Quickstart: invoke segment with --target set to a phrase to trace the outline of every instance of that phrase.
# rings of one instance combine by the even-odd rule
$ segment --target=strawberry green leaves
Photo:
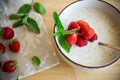
[[[41,3],[36,2],[33,4],[33,8],[37,13],[44,14],[46,13],[46,9],[45,8]]]
[[[33,56],[32,59],[33,64],[37,67],[39,67],[40,63],[41,63],[40,59],[36,56]]]
[[[29,17],[29,13],[32,8],[32,5],[34,9],[37,13],[44,14],[46,13],[46,10],[43,6],[43,5],[37,2],[35,2],[34,5],[29,4],[25,4],[19,8],[18,12],[15,14],[11,14],[9,17],[10,20],[17,20],[13,25],[12,27],[15,28],[22,27],[20,26],[26,25],[27,28],[35,33],[39,34],[40,32],[39,26],[38,25],[36,21],[37,20],[32,19],[34,18]]]
[[[57,13],[55,12],[54,11],[53,16],[54,20],[56,24],[57,32],[56,32],[51,36],[58,36],[58,39],[59,43],[64,50],[68,53],[70,52],[70,47],[68,43],[65,35],[74,33],[75,31],[76,33],[76,29],[68,30],[64,30],[64,28],[61,22]]]

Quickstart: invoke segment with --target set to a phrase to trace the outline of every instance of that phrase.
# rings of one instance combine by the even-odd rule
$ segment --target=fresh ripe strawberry
[[[70,34],[66,35],[66,38],[69,45],[72,46],[72,44],[75,44],[77,40],[77,33],[72,33],[74,34]]]
[[[83,36],[79,35],[78,34],[78,38],[76,44],[76,45],[80,47],[86,46],[88,44],[88,40],[86,40]]]
[[[80,31],[80,27],[78,23],[73,21],[74,22],[71,22],[68,26],[68,30],[75,29],[77,29],[77,31]]]
[[[20,42],[17,40],[16,39],[12,40],[9,44],[9,49],[14,52],[19,52],[20,48]]]
[[[88,40],[91,42],[92,42],[98,39],[98,37],[96,33],[91,39]]]
[[[10,61],[6,61],[3,66],[2,70],[5,72],[11,73],[15,71],[16,69],[17,64],[16,61],[8,60]]]
[[[5,27],[4,29],[3,27],[1,34],[2,32],[2,37],[6,39],[12,39],[14,36],[14,30],[9,27]]]
[[[92,38],[93,37],[95,33],[93,29],[89,27],[90,28],[85,28],[81,30],[83,37],[88,40]]]
[[[0,44],[0,55],[4,53],[5,51],[5,47],[1,42]]]
[[[81,20],[77,21],[77,22],[81,28],[82,29],[90,27],[88,26],[90,25],[86,22],[82,20]]]

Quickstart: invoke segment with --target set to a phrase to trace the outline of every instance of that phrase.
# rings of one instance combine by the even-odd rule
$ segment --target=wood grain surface
[[[52,38],[51,39],[51,40],[54,46],[56,52],[59,58],[60,62],[60,64],[59,65],[52,68],[39,73],[28,77],[23,79],[24,80],[120,80],[120,60],[118,61],[111,67],[105,70],[92,72],[89,71],[79,70],[74,69],[64,62],[61,57],[60,57],[55,45],[55,44]],[[76,0],[35,0],[38,1],[43,4],[46,8],[47,9],[47,13],[44,15],[42,15],[44,22],[46,26],[46,28],[48,32],[49,36],[53,33],[53,28],[54,22],[52,16],[53,12],[56,11],[59,13],[63,8],[72,2]],[[104,0],[112,4],[118,8],[120,11],[120,0]]]

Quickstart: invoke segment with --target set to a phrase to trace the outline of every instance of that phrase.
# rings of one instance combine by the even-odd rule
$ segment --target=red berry
[[[2,70],[5,72],[11,73],[15,71],[16,69],[17,63],[15,61],[9,60],[10,61],[6,61],[3,66]]]
[[[91,42],[92,42],[98,39],[98,37],[96,33],[91,39],[88,40]]]
[[[12,39],[14,36],[14,30],[9,27],[6,27],[2,29],[2,37],[6,39]]]
[[[80,27],[78,23],[76,22],[71,22],[68,27],[68,30],[75,29],[77,29],[77,31],[80,31]]]
[[[76,45],[80,47],[86,46],[88,43],[88,42],[83,36],[79,35],[78,34],[78,38],[76,44]]]
[[[90,27],[88,26],[90,25],[86,22],[82,20],[80,20],[76,23],[78,23],[81,28],[82,29]]]
[[[89,27],[90,28],[85,28],[81,30],[83,37],[88,40],[92,38],[93,37],[95,33],[93,29]]]
[[[77,40],[77,34],[75,33],[71,34],[66,35],[66,38],[69,45],[72,46],[72,44],[75,44]]]
[[[1,43],[0,44],[0,55],[4,53],[6,49],[5,50],[5,46]]]
[[[18,40],[14,39],[13,41],[9,43],[9,49],[14,52],[19,52],[20,48],[20,42]]]

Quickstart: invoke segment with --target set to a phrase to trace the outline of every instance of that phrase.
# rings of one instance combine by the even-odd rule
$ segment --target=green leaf
[[[37,13],[44,14],[46,13],[46,9],[45,8],[41,3],[36,2],[33,4],[33,8]]]
[[[22,21],[23,24],[27,23],[28,17],[29,16],[25,16]]]
[[[54,20],[56,24],[56,25],[58,31],[63,31],[64,29],[64,28],[61,22],[57,13],[55,12],[54,11],[53,16]]]
[[[58,36],[62,35],[61,31],[59,31],[55,32],[53,35],[52,33],[52,37],[57,36]]]
[[[10,20],[15,20],[20,18],[24,16],[24,14],[11,14],[9,17]]]
[[[71,30],[65,30],[63,33],[63,35],[71,34],[77,31],[77,29],[73,29]]]
[[[39,66],[41,62],[39,58],[37,56],[33,56],[32,59],[33,64],[38,67]]]
[[[15,28],[17,28],[23,26],[22,20],[17,21],[16,23],[14,23],[12,27]]]
[[[29,13],[30,9],[31,9],[31,5],[29,4],[24,4],[24,5],[20,7],[17,13],[21,13],[24,14]]]
[[[68,53],[70,52],[70,47],[67,41],[65,36],[62,35],[58,37],[59,39],[59,43],[64,50]]]
[[[18,76],[15,80],[20,80]]]
[[[27,23],[24,24],[31,30],[36,33],[40,33],[40,30],[36,21],[33,19],[29,17],[28,16]]]

